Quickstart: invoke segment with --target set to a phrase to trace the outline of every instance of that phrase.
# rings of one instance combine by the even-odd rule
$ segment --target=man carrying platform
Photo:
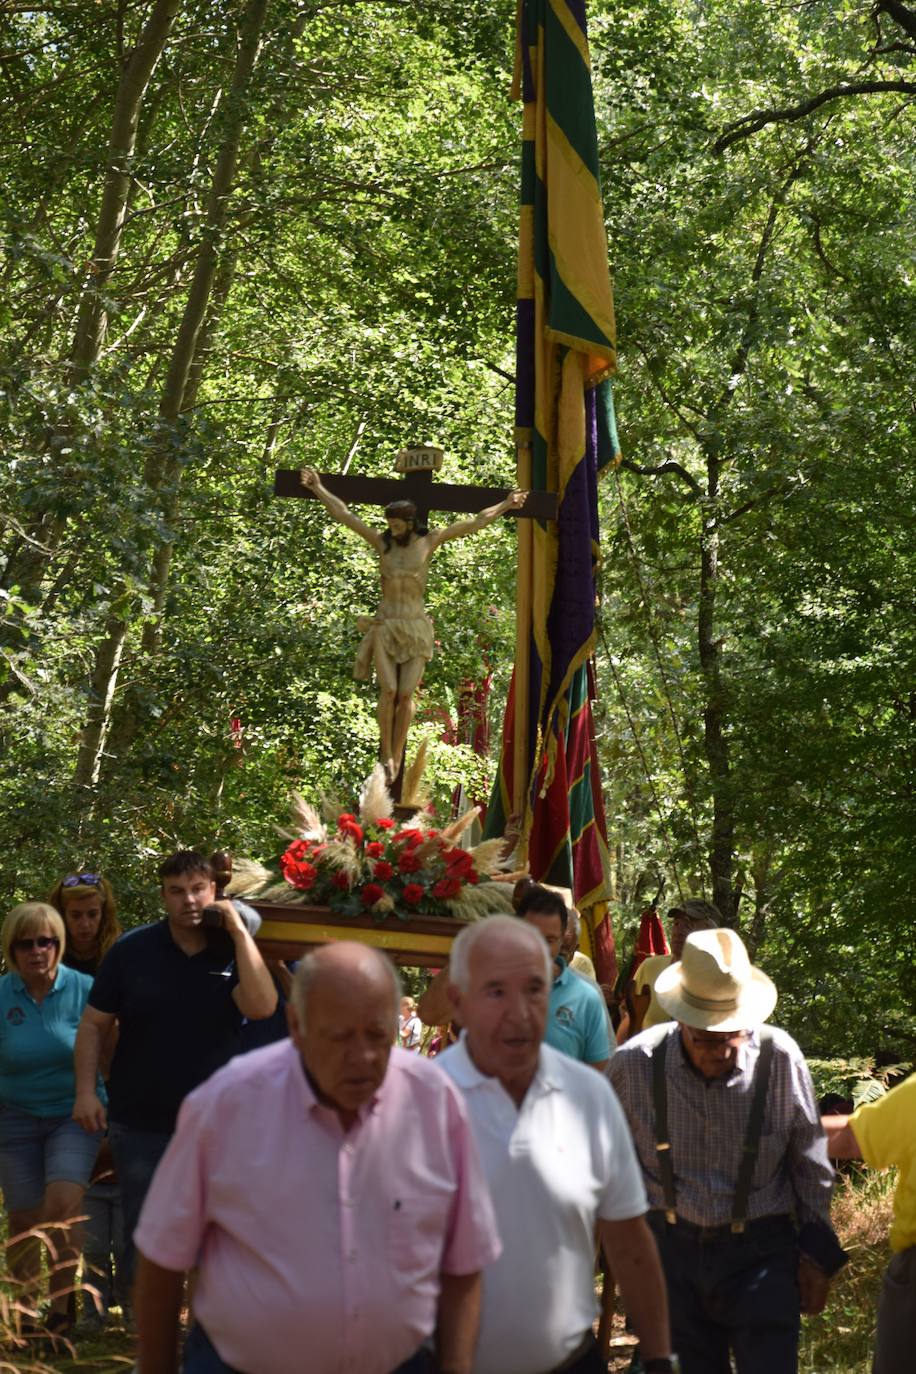
[[[105,1129],[107,1114],[94,1089],[102,1048],[116,1021],[119,1033],[108,1084],[111,1147],[123,1196],[126,1282],[131,1283],[134,1258],[132,1237],[151,1178],[173,1132],[178,1111],[184,1096],[241,1050],[240,1034],[243,1016],[255,1021],[271,1016],[277,1004],[277,990],[246,923],[246,913],[254,923],[257,915],[239,903],[218,901],[211,863],[195,851],[180,851],[162,863],[159,872],[166,919],[128,932],[113,945],[100,964],[78,1032],[75,1049],[76,1093],[73,1116],[87,1130]],[[209,932],[202,922],[206,907],[217,907],[223,927]]]
[[[596,982],[572,970],[560,952],[568,920],[568,909],[562,896],[551,888],[533,884],[522,894],[517,913],[519,917],[538,931],[545,940],[553,962],[554,974],[550,990],[545,1042],[573,1058],[603,1071],[611,1056],[608,1014],[603,996]]]

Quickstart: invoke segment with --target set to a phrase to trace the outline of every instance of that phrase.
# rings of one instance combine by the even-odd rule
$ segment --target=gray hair
[[[298,1015],[300,1021],[304,1026],[309,994],[312,984],[321,976],[323,969],[322,962],[314,957],[320,952],[316,950],[301,959],[297,967],[290,992],[290,999]],[[392,961],[367,945],[366,952],[374,957],[384,969],[390,981],[392,998],[392,1014],[396,1024],[400,1014],[400,1003],[402,995],[402,985],[398,971]]]
[[[497,914],[465,926],[458,935],[452,946],[449,964],[449,981],[463,992],[467,991],[470,980],[470,961],[473,950],[490,936],[503,935],[514,938],[517,942],[539,952],[543,956],[545,977],[549,986],[552,982],[553,976],[550,954],[546,942],[538,929],[523,919],[507,915]]]

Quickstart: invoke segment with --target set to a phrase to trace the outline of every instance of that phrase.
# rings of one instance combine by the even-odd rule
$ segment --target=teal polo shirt
[[[19,974],[14,971],[0,977],[0,1102],[35,1116],[44,1118],[70,1115],[74,1104],[75,1086],[73,1055],[76,1033],[92,984],[92,978],[60,963],[51,989],[40,1003],[34,1002]]]
[[[598,1063],[610,1058],[607,1011],[601,992],[595,984],[577,974],[567,966],[561,955],[556,961],[561,970],[554,981],[550,994],[545,1042],[574,1059],[588,1063]]]

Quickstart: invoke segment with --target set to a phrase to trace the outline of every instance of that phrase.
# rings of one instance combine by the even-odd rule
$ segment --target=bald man
[[[306,1368],[325,1374],[470,1374],[479,1321],[481,1271],[500,1251],[490,1199],[460,1094],[431,1062],[392,1045],[397,1038],[400,990],[395,969],[378,951],[344,941],[315,951],[297,970],[288,1007],[290,1039],[234,1060],[186,1099],[174,1138],[155,1176],[135,1237],[141,1257],[135,1302],[142,1374],[174,1374],[178,1367],[178,1327],[183,1271],[200,1265],[193,1303],[195,1321],[184,1348],[182,1374],[299,1374]]]

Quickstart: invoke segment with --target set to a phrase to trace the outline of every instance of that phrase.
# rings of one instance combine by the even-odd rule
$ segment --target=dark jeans
[[[183,1374],[243,1374],[224,1363],[202,1327],[196,1322],[189,1332],[185,1345],[181,1369]],[[436,1374],[437,1364],[431,1352],[422,1349],[396,1369],[392,1374]]]
[[[171,1139],[171,1133],[137,1131],[115,1122],[109,1122],[109,1140],[121,1193],[124,1235],[124,1291],[129,1293],[133,1283],[136,1255],[133,1237],[147,1192],[157,1167]]]
[[[83,1280],[83,1316],[106,1315],[113,1304],[117,1303],[124,1307],[128,1296],[125,1280],[124,1237],[123,1213],[120,1190],[116,1183],[100,1182],[91,1185],[84,1196],[83,1207],[87,1217],[84,1226],[83,1256],[85,1264]],[[99,1308],[92,1296],[86,1291],[87,1285],[98,1293]]]
[[[796,1374],[800,1313],[800,1296],[797,1279],[798,1253],[794,1226],[789,1218],[773,1217],[749,1223],[745,1234],[735,1235],[725,1228],[710,1236],[684,1225],[669,1226],[661,1213],[649,1213],[649,1221],[657,1241],[667,1283],[673,1347],[680,1357],[682,1374],[731,1374],[729,1351],[733,1353],[738,1374]]]
[[[894,1255],[885,1274],[878,1306],[877,1329],[873,1374],[910,1374],[914,1366],[914,1342],[916,1338],[916,1246]]]

